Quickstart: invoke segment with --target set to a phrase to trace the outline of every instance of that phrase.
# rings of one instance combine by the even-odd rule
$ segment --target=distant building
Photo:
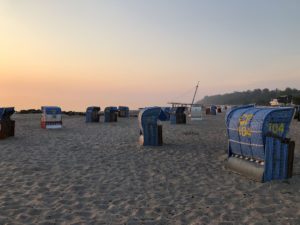
[[[280,103],[279,103],[277,98],[274,98],[274,100],[273,98],[271,102],[270,100],[270,105],[273,106],[280,106]]]
[[[270,101],[270,105],[273,106],[281,106],[282,104],[278,102],[278,99],[273,99]]]

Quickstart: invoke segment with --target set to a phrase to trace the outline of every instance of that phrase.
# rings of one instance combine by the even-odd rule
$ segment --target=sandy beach
[[[138,224],[224,224],[300,224],[300,122],[293,121],[289,135],[296,143],[293,178],[285,181],[277,181],[261,184],[224,170],[224,160],[226,159],[227,139],[224,119],[225,113],[214,116],[205,116],[203,121],[193,123],[189,121],[187,125],[171,125],[167,122],[163,122],[163,135],[164,145],[160,147],[140,147],[138,141],[139,134],[137,118],[119,118],[118,123],[103,123],[103,116],[100,123],[86,124],[83,116],[63,116],[64,128],[60,130],[44,130],[40,128],[40,115],[13,115],[16,122],[16,137],[0,140],[0,224],[125,224],[129,225]]]

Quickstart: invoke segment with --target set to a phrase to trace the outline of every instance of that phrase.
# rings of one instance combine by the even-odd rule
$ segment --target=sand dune
[[[160,147],[141,147],[138,143],[138,129],[137,118],[119,119],[118,123],[103,123],[103,116],[100,124],[85,124],[83,116],[64,117],[64,130],[43,130],[39,128],[39,115],[15,115],[17,125],[15,137],[0,141],[0,224],[199,224],[300,224],[300,123],[292,122],[291,135],[296,142],[295,176],[287,181],[276,181],[263,184],[254,182],[224,170],[223,162],[226,157],[227,140],[223,114],[215,116],[208,116],[201,122],[175,126],[168,123],[163,123],[164,146]]]

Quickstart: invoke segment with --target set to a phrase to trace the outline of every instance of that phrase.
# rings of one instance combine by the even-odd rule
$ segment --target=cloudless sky
[[[133,108],[155,105],[164,105],[169,101],[180,101],[191,102],[194,86],[200,81],[198,100],[207,95],[258,88],[300,88],[300,0],[253,0],[249,1],[243,0],[179,0],[50,0],[46,1],[32,0],[0,0],[0,105],[20,108],[38,108],[42,105],[60,105],[66,110],[83,110],[90,105],[98,105],[102,107],[113,105],[128,105]]]

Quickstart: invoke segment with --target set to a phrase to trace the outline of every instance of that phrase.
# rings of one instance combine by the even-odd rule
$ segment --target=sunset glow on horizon
[[[0,106],[14,106],[18,109],[38,108],[43,105],[59,105],[65,110],[84,111],[87,106],[96,105],[103,107],[113,105],[127,105],[132,108],[156,105],[162,106],[171,101],[191,102],[194,86],[200,81],[198,100],[208,95],[258,88],[300,88],[300,27],[299,1],[240,1],[234,0],[226,1],[158,1],[119,0],[96,1],[67,0],[41,1],[34,0],[22,1],[10,1],[0,0],[0,81],[1,85]]]

